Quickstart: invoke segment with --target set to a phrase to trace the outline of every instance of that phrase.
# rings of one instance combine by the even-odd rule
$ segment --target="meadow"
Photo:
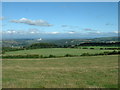
[[[91,49],[89,48],[99,49],[112,48],[119,48],[119,46],[79,46],[76,48],[82,48],[80,49],[84,48]]]
[[[45,56],[53,55],[58,56],[63,56],[67,54],[76,55],[80,55],[84,53],[88,53],[92,54],[99,53],[107,51],[114,51],[112,50],[107,50],[93,49],[85,49],[71,48],[42,48],[40,49],[34,49],[26,50],[14,51],[6,52],[5,55],[18,55],[33,54],[37,54]]]
[[[5,88],[117,88],[118,80],[118,55],[111,55],[107,56],[99,56],[73,57],[53,58],[39,59],[3,59],[2,64],[3,69],[2,76],[2,87]],[[75,50],[74,54],[76,52]],[[17,50],[16,53],[18,52]],[[29,52],[32,53],[34,52]]]

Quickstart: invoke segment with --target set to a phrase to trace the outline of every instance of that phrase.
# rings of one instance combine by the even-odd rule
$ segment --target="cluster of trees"
[[[79,45],[77,46],[120,46],[120,42],[109,43],[97,42],[91,42],[87,43],[82,43]]]
[[[120,48],[118,47],[114,48],[100,48],[102,51],[102,49],[107,50],[120,50]]]
[[[62,46],[51,43],[35,43],[28,46],[22,47],[17,48],[19,47],[4,47],[2,48],[2,52],[0,53],[4,54],[6,52],[11,51],[15,51],[29,49],[34,49],[47,48],[75,48],[81,46],[120,46],[120,42],[112,43],[100,43],[95,42],[91,43],[83,43],[79,45],[64,45]],[[107,49],[112,50],[117,50],[120,48],[115,47],[117,48],[100,48],[102,51],[102,49],[109,50]],[[88,48],[83,47],[82,49],[88,49]],[[95,48],[90,48],[90,49],[94,49]]]
[[[46,48],[59,48],[60,46],[54,44],[48,43],[36,43],[28,46],[22,47],[2,47],[2,52],[0,53],[4,54],[5,52],[14,51],[22,50],[33,49]]]
[[[119,47],[111,48],[107,47],[109,48],[99,48],[97,49],[104,50],[120,50],[120,48]],[[84,47],[80,47],[80,49],[96,49],[94,48],[90,48]]]
[[[92,56],[105,55],[111,55],[120,54],[120,51],[113,51],[109,52],[111,51],[105,51],[107,52],[95,53],[96,54],[84,53],[80,55],[83,56]]]
[[[24,50],[24,48],[20,47],[21,48],[13,47],[2,47],[2,50],[5,51],[15,51],[20,50]]]
[[[1,53],[4,54],[6,52],[13,51],[24,50],[24,48],[20,47],[21,48],[13,47],[2,47],[2,49]]]
[[[59,46],[55,44],[49,43],[37,43],[33,44],[24,48],[28,49],[32,49],[45,48],[58,48]]]
[[[86,43],[82,43],[78,45],[64,45],[60,47],[65,48],[76,48],[82,46],[80,47],[85,46],[113,46],[117,47],[120,46],[120,42],[109,43],[97,42],[90,42]],[[103,49],[109,49],[114,50],[119,48],[100,48]],[[84,47],[81,49],[87,49],[89,48]],[[91,48],[89,49],[94,49],[95,48]]]
[[[44,55],[34,54],[27,54],[25,55],[3,55],[2,58],[14,58],[12,59],[17,58],[53,58],[58,57],[54,55],[42,56]]]

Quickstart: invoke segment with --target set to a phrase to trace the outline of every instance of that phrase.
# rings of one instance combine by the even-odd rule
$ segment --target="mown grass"
[[[57,58],[37,59],[14,59],[3,59],[3,63],[2,61],[3,67],[3,78],[2,84],[3,88],[117,88],[118,80],[118,56],[116,55],[112,55],[108,56],[95,56],[77,57],[73,57]]]
[[[47,49],[43,48],[45,49],[39,49],[25,50],[16,51],[6,52],[5,55],[18,55],[33,54],[37,54],[45,56],[53,55],[58,56],[63,56],[67,54],[76,55],[80,55],[84,53],[88,53],[92,54],[99,53],[107,51],[114,51],[112,50],[103,50],[93,49],[95,50],[89,49],[90,50],[86,49],[82,49],[68,48],[45,48]]]

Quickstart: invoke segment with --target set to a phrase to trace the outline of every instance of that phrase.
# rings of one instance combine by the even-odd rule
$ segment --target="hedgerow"
[[[67,54],[63,56],[58,56],[52,55],[50,54],[49,56],[45,56],[36,54],[32,54],[20,55],[2,55],[2,58],[53,58],[66,57],[70,57],[83,56],[92,56],[105,55],[111,55],[120,54],[120,51],[115,51],[115,50],[111,52],[109,51],[104,52],[100,53],[96,53],[92,54],[88,53],[84,53],[80,55],[77,55]]]

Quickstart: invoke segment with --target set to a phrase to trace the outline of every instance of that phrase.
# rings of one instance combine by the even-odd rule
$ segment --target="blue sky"
[[[116,2],[68,2],[55,2],[57,3],[51,2],[3,2],[2,5],[2,15],[1,19],[3,24],[2,27],[3,39],[4,37],[9,38],[42,38],[75,38],[94,37],[115,36],[117,36],[118,32],[118,3]]]

